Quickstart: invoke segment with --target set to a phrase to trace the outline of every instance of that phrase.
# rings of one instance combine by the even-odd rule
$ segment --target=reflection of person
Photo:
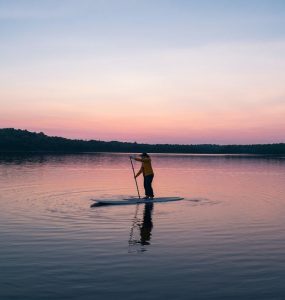
[[[145,205],[144,212],[143,221],[142,225],[140,229],[140,234],[141,238],[140,243],[143,245],[147,245],[151,244],[149,242],[151,238],[151,231],[153,227],[152,218],[153,203],[146,203]]]
[[[152,187],[152,183],[154,176],[154,174],[151,163],[151,159],[149,155],[147,153],[143,153],[137,157],[130,157],[135,160],[142,162],[142,165],[140,169],[136,175],[134,176],[137,177],[141,174],[143,174],[144,179],[144,183],[145,195],[144,199],[153,199],[154,195]]]

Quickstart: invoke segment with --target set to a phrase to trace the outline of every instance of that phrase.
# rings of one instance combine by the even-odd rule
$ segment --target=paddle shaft
[[[135,181],[138,194],[139,200],[141,198],[140,195],[138,186],[136,177],[135,176],[135,172],[133,164],[131,157],[130,156],[130,161],[132,166],[133,174]]]

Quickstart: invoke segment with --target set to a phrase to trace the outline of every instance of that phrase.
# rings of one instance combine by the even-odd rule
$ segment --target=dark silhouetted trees
[[[234,145],[219,145],[211,144],[189,145],[165,144],[144,144],[114,141],[108,142],[93,140],[74,140],[58,137],[50,137],[41,132],[39,133],[30,132],[26,130],[22,130],[10,128],[3,129],[0,129],[0,152],[139,152],[162,153],[176,153],[211,154],[254,154],[277,155],[285,154],[285,143],[273,144]]]

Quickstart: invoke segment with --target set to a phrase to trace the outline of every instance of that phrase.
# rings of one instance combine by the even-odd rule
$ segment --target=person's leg
[[[154,197],[152,186],[152,183],[154,175],[147,175],[149,176],[145,176],[145,181],[146,185],[145,183],[146,196],[150,197]]]
[[[145,193],[145,197],[149,197],[148,195],[148,191],[147,193],[148,190],[147,177],[148,176],[144,176],[144,185]]]
[[[154,177],[154,175],[150,175],[150,182],[149,186],[150,190],[149,188],[149,194],[152,199],[154,196],[154,194],[152,186],[152,182]]]

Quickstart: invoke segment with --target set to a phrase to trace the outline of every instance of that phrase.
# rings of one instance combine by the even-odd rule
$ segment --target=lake
[[[64,155],[0,155],[0,299],[6,300],[75,299],[156,299],[218,299],[256,299],[260,300],[285,299],[285,157],[190,155],[152,154],[154,172],[154,190],[156,196],[182,196],[185,200],[174,202],[120,206],[90,207],[94,199],[119,199],[137,195],[128,154],[87,153]],[[140,190],[143,195],[142,178],[138,178]],[[141,163],[135,162],[135,169],[139,169]]]

